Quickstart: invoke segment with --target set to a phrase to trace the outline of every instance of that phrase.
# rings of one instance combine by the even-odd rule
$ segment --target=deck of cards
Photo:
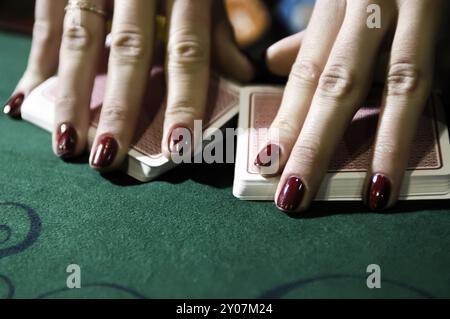
[[[236,197],[245,200],[272,200],[278,181],[277,177],[266,178],[258,174],[254,161],[259,150],[264,146],[267,130],[276,114],[282,98],[283,88],[270,86],[241,86],[217,76],[212,76],[208,92],[207,110],[203,122],[203,140],[209,140],[212,129],[220,129],[239,113],[239,130],[233,191]],[[448,130],[440,98],[436,95],[432,95],[422,117],[400,195],[400,199],[443,199],[450,198],[450,148]],[[315,200],[360,200],[363,183],[370,160],[370,156],[379,110],[379,93],[375,91],[358,111],[340,144]],[[165,80],[162,68],[155,68],[151,71],[147,95],[143,104],[140,119],[124,170],[128,174],[140,181],[149,182],[177,165],[162,156],[161,143],[165,105]],[[48,131],[53,129],[57,83],[56,78],[51,78],[34,90],[25,101],[22,107],[22,118]],[[105,90],[106,75],[98,75],[95,82],[91,103],[92,122],[89,134],[91,142],[95,134]]]
[[[265,146],[267,130],[276,114],[282,99],[283,89],[274,87],[261,86],[243,88],[241,92],[239,118],[239,126],[242,130],[238,138],[233,194],[237,197],[244,200],[273,200],[279,178],[275,177],[266,178],[260,175],[254,165],[255,158],[260,150]],[[438,95],[433,94],[430,98],[420,122],[417,134],[414,143],[414,151],[410,156],[408,168],[404,178],[400,195],[400,199],[450,199],[450,150],[449,137],[442,103]],[[377,125],[380,103],[381,90],[375,89],[370,95],[364,105],[359,108],[337,149],[326,176],[315,199],[320,200],[360,200],[367,167],[369,166],[372,146]]]
[[[164,91],[166,93],[164,73],[162,67],[154,67],[150,73],[147,92],[142,108],[139,121],[124,169],[127,174],[140,181],[145,182],[151,181],[177,165],[170,161],[162,154],[161,145],[163,130],[163,122],[166,105]],[[209,140],[215,129],[220,129],[239,113],[239,107],[240,87],[231,82],[217,76],[212,76],[208,92],[207,106],[203,122],[203,141]],[[57,87],[57,77],[48,80],[35,89],[24,102],[21,111],[23,119],[47,131],[51,132],[53,128]],[[89,143],[93,141],[102,105],[106,82],[106,75],[97,75],[95,82],[91,102],[91,116],[92,120],[89,132]]]

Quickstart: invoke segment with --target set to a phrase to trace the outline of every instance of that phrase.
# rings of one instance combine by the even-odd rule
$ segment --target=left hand
[[[236,45],[233,32],[226,13],[223,0],[90,0],[86,3],[97,9],[80,8],[80,2],[63,0],[37,0],[32,46],[28,66],[4,111],[12,117],[20,117],[20,105],[34,88],[50,77],[58,70],[58,87],[53,135],[53,148],[56,155],[64,159],[69,159],[80,155],[85,151],[90,120],[89,106],[96,72],[104,48],[106,23],[103,12],[113,7],[112,38],[104,102],[90,159],[91,168],[101,171],[118,170],[128,153],[147,85],[148,75],[155,44],[155,17],[158,11],[164,12],[169,25],[166,66],[168,89],[162,148],[163,154],[169,157],[179,140],[175,129],[184,128],[193,132],[194,120],[203,120],[212,63],[224,75],[239,81],[249,81],[253,76],[253,67]],[[72,4],[65,13],[66,2]]]

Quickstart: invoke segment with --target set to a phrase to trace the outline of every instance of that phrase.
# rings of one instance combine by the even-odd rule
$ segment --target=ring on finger
[[[109,15],[107,11],[101,9],[97,6],[87,1],[75,0],[70,0],[65,8],[66,13],[69,10],[82,10],[94,13],[102,16],[106,18],[108,18]]]

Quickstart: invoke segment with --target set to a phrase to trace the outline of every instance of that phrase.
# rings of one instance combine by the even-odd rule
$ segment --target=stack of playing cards
[[[124,166],[125,172],[139,181],[147,182],[157,177],[177,165],[164,157],[161,150],[161,144],[163,129],[163,123],[166,104],[165,100],[166,84],[162,67],[155,67],[151,71],[147,90],[135,135],[129,153],[128,159]],[[231,82],[216,76],[212,76],[209,87],[208,94],[207,106],[203,123],[203,140],[209,141],[215,129],[220,129],[238,114],[240,88]],[[50,132],[53,128],[57,87],[57,78],[51,78],[32,91],[25,101],[21,108],[22,118]],[[95,82],[91,102],[91,115],[92,121],[89,133],[89,144],[93,141],[99,118],[105,90],[106,80],[106,75],[97,75]],[[213,139],[212,143],[217,143],[221,141]]]
[[[234,185],[233,192],[236,197],[246,200],[273,200],[280,176],[267,178],[260,176],[254,162],[257,154],[266,144],[267,129],[273,120],[281,102],[283,89],[264,86],[258,87],[247,87],[241,89],[239,121],[240,133],[238,137]],[[422,116],[405,176],[400,196],[401,199],[443,199],[450,198],[450,148],[448,131],[442,104],[438,95],[433,94]],[[374,90],[364,105],[360,108],[339,145],[330,166],[315,200],[360,200],[366,172],[371,160],[371,152],[380,106],[379,99],[382,90]]]
[[[209,85],[207,109],[203,124],[203,140],[210,140],[214,130],[222,128],[239,112],[239,128],[234,185],[233,192],[236,197],[247,200],[272,200],[278,183],[278,177],[265,178],[258,174],[254,161],[258,153],[266,143],[265,136],[281,102],[283,88],[266,86],[239,86],[218,76],[213,76]],[[421,120],[401,192],[400,199],[439,199],[450,198],[450,147],[447,127],[441,101],[437,95],[432,95]],[[382,93],[375,91],[357,113],[338,147],[327,174],[316,197],[317,200],[359,200],[367,168],[370,162],[371,150],[379,112],[379,97]],[[165,106],[165,81],[162,68],[155,67],[151,72],[149,84],[140,119],[125,167],[126,173],[142,182],[150,181],[177,165],[161,155],[161,144]],[[52,130],[53,126],[57,85],[56,78],[52,78],[34,90],[22,105],[22,118],[48,131]],[[106,75],[99,75],[96,79],[91,102],[92,122],[89,137],[91,143],[95,133],[105,90]]]

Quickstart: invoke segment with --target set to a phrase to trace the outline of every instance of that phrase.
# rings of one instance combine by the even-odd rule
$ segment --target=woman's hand
[[[4,113],[14,118],[20,118],[20,108],[25,97],[37,86],[53,75],[57,71],[58,63],[58,57],[63,29],[64,9],[67,1],[36,0],[35,19],[33,34],[33,39],[31,51],[29,57],[27,68],[17,86],[10,99],[6,104],[4,109]]]
[[[359,105],[363,102],[372,83],[373,73],[382,48],[388,46],[390,56],[385,77],[385,88],[382,99],[382,109],[378,125],[371,165],[368,169],[363,195],[366,202],[372,210],[389,208],[396,202],[418,122],[428,97],[432,83],[436,41],[439,22],[444,3],[436,0],[318,0],[308,27],[304,32],[285,39],[271,47],[267,54],[269,68],[280,74],[291,72],[279,111],[270,129],[268,145],[271,152],[261,151],[275,159],[278,154],[279,162],[270,165],[278,165],[282,174],[275,198],[278,208],[287,212],[297,212],[305,210],[310,204],[318,190],[336,148]],[[369,28],[366,23],[369,14],[367,9],[370,4],[377,4],[381,9],[381,28]],[[262,175],[267,167],[257,159]],[[270,140],[270,136],[278,136],[278,143]]]
[[[252,79],[252,66],[235,45],[234,36],[228,21],[222,1],[208,0],[115,0],[107,83],[102,111],[90,158],[90,165],[95,169],[103,171],[119,168],[126,155],[133,135],[147,82],[155,41],[155,19],[157,12],[164,11],[169,22],[169,33],[166,62],[168,89],[168,100],[162,145],[164,153],[168,158],[179,142],[175,129],[184,128],[193,132],[194,120],[203,118],[212,59],[222,73],[243,82]],[[57,100],[53,144],[54,153],[65,159],[80,155],[86,149],[89,120],[89,105],[99,59],[103,52],[106,32],[106,20],[102,13],[113,3],[105,0],[69,1],[70,7],[65,11],[66,1],[36,0],[36,18],[31,55],[27,69],[4,113],[19,117],[20,102],[31,90],[58,71],[59,90]],[[80,3],[92,5],[93,10],[78,9]]]

